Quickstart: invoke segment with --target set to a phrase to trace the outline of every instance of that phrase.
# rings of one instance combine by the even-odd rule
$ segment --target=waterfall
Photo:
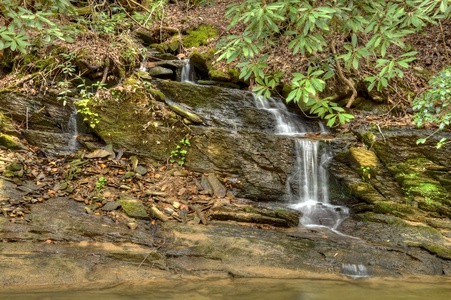
[[[363,264],[359,264],[343,263],[342,266],[342,274],[353,278],[364,278],[369,277],[369,275],[367,269]]]
[[[191,67],[190,60],[188,59],[186,59],[182,69],[181,72],[181,74],[180,81],[183,82],[195,83],[194,77],[194,73]]]
[[[271,98],[266,100],[261,97],[255,97],[255,100],[257,108],[267,110],[273,115],[276,122],[275,134],[291,136],[295,138],[296,159],[294,165],[294,172],[289,177],[287,183],[287,193],[290,200],[290,207],[301,211],[303,215],[300,221],[303,226],[323,226],[336,229],[340,224],[349,214],[347,207],[333,205],[329,203],[327,162],[331,159],[331,155],[325,148],[321,149],[319,141],[306,138],[307,133],[316,131],[310,128],[300,120],[298,115],[290,112],[284,103]],[[319,122],[318,127],[321,133],[327,132],[323,125]]]
[[[76,106],[74,106],[69,118],[69,120],[67,126],[66,133],[70,135],[70,136],[67,147],[67,151],[69,152],[73,152],[77,150],[78,148],[78,143],[77,138],[79,133],[78,130],[78,126],[77,117],[78,113],[75,107]]]

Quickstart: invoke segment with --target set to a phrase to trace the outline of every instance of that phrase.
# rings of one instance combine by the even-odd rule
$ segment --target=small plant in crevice
[[[100,176],[96,182],[96,191],[98,192],[102,190],[104,188],[107,181],[107,179],[106,178],[102,176],[101,178]]]
[[[183,138],[179,143],[174,150],[171,151],[170,161],[171,163],[175,163],[175,161],[178,165],[183,166],[185,162],[187,151],[187,149],[191,146],[190,142],[188,138]]]
[[[89,127],[93,128],[100,122],[98,113],[92,112],[88,105],[89,105],[90,100],[88,99],[83,99],[76,102],[77,109],[79,113],[83,116],[83,120],[89,122]]]
[[[87,86],[83,79],[83,83],[77,86],[77,88],[80,88],[80,92],[81,100],[77,101],[75,104],[79,113],[83,116],[83,120],[88,122],[90,127],[93,128],[100,122],[98,114],[94,112],[90,109],[89,104],[92,100],[97,98],[97,93],[102,90],[105,90],[104,84],[100,83],[100,82]]]
[[[104,198],[102,192],[105,186],[107,181],[106,177],[102,176],[100,177],[99,177],[95,183],[95,193],[93,199],[95,202],[99,202],[103,201]]]
[[[370,174],[371,168],[372,167],[366,166],[360,166],[360,169],[362,173],[362,178],[363,180],[368,179],[372,178],[371,177],[371,172]]]

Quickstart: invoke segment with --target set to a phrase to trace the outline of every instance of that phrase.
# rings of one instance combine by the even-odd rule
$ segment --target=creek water
[[[75,152],[78,148],[78,144],[77,137],[79,133],[78,127],[78,122],[77,120],[78,116],[78,112],[75,106],[74,106],[68,122],[66,131],[70,136],[70,138],[68,142],[67,149],[68,152]]]
[[[346,207],[333,205],[329,203],[328,186],[328,178],[327,163],[331,160],[331,155],[325,146],[321,147],[320,141],[307,138],[307,134],[312,133],[317,134],[319,138],[323,134],[328,133],[320,122],[315,129],[310,125],[301,121],[297,115],[290,112],[285,104],[280,101],[270,98],[265,100],[261,97],[255,97],[256,104],[257,108],[267,110],[273,115],[276,122],[276,129],[274,133],[295,138],[296,156],[296,160],[294,164],[294,172],[290,176],[287,183],[287,193],[289,197],[290,207],[301,211],[303,215],[301,219],[301,224],[307,227],[323,226],[335,230],[346,217],[350,214]]]
[[[74,286],[69,288],[60,287],[44,287],[31,289],[23,288],[19,290],[5,290],[0,287],[0,298],[14,300],[43,299],[50,300],[75,299],[117,300],[140,299],[186,299],[195,300],[220,299],[249,300],[253,299],[266,300],[283,299],[288,300],[292,299],[305,300],[359,300],[363,299],[368,300],[376,299],[393,300],[408,299],[448,300],[451,294],[451,284],[447,282],[424,282],[418,281],[410,282],[395,280],[386,281],[376,280],[358,280],[346,281],[324,280],[274,279],[238,279],[202,280],[189,280],[177,279],[161,281],[157,280],[109,284],[85,285]]]
[[[180,80],[181,82],[185,82],[194,83],[195,81],[194,77],[194,73],[191,67],[191,64],[189,59],[186,59],[182,69],[181,72],[181,76]]]

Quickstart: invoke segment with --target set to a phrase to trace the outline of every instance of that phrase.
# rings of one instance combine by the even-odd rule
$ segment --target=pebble
[[[112,201],[114,202],[109,202],[105,204],[102,208],[103,211],[112,211],[117,209],[121,206],[119,201]]]
[[[138,224],[133,222],[129,222],[128,224],[127,222],[127,226],[132,230],[135,230],[138,226]]]

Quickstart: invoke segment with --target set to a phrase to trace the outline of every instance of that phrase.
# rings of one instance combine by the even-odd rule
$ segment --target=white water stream
[[[78,143],[77,138],[79,133],[78,130],[77,118],[78,112],[74,106],[68,122],[67,129],[66,128],[67,133],[71,135],[67,147],[67,151],[70,152],[75,152],[78,148]]]
[[[258,109],[266,110],[270,112],[276,121],[275,132],[273,133],[295,138],[296,155],[296,159],[293,172],[287,182],[287,194],[290,200],[290,207],[299,210],[303,213],[301,220],[301,224],[307,227],[318,226],[328,227],[334,230],[338,227],[343,220],[348,217],[349,213],[347,208],[330,204],[328,192],[328,180],[327,163],[332,157],[325,147],[320,147],[320,141],[306,138],[306,133],[311,133],[319,129],[321,133],[328,133],[323,124],[319,121],[318,128],[314,130],[305,123],[300,120],[298,115],[289,111],[284,103],[271,98],[265,100],[261,97],[255,97],[255,104]],[[191,66],[188,58],[181,72],[181,82],[189,82],[194,83],[194,73]]]
[[[182,68],[180,81],[183,82],[195,83],[194,74],[193,70],[191,68],[190,60],[188,59],[186,59],[183,68]]]
[[[330,204],[328,192],[328,180],[327,163],[331,158],[330,153],[325,149],[320,147],[320,141],[309,139],[305,137],[308,132],[314,132],[306,125],[299,121],[295,114],[289,112],[285,104],[270,98],[265,100],[261,97],[255,97],[256,104],[257,108],[266,110],[272,113],[276,121],[276,134],[291,136],[295,138],[296,155],[296,159],[294,167],[294,173],[290,177],[287,183],[287,191],[290,201],[290,207],[299,210],[303,213],[301,220],[301,224],[307,227],[316,226],[324,226],[335,230],[345,218],[349,216],[348,208]],[[320,126],[322,133],[326,133],[323,126]]]

